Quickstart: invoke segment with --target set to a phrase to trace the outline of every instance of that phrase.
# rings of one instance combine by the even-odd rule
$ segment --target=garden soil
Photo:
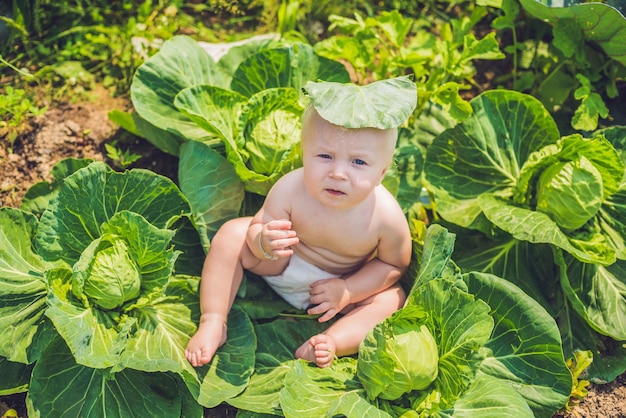
[[[19,207],[25,192],[34,184],[41,181],[52,181],[49,170],[59,161],[68,157],[103,160],[114,166],[115,161],[108,159],[105,144],[114,144],[119,149],[125,149],[142,157],[130,167],[146,168],[176,180],[177,168],[177,158],[160,151],[146,141],[131,136],[110,122],[107,115],[112,109],[129,110],[131,106],[127,100],[111,97],[105,89],[96,89],[89,100],[50,108],[44,115],[32,121],[28,127],[18,135],[11,150],[0,145],[0,206]],[[572,411],[555,415],[554,418],[572,418],[576,417],[595,418],[626,418],[626,373],[610,383],[602,385],[590,384],[588,395]],[[26,418],[25,393],[0,397],[0,418],[8,408],[16,409],[20,418]],[[205,418],[234,417],[237,411],[229,407],[206,409]],[[0,130],[0,139],[7,133]]]

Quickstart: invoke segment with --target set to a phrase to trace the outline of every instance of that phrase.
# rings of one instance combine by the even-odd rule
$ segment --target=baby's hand
[[[310,293],[311,295],[310,302],[316,306],[307,310],[309,314],[324,314],[317,320],[321,322],[326,322],[342,311],[350,302],[350,293],[345,280],[340,278],[331,278],[314,282],[310,286]]]
[[[276,257],[288,257],[292,255],[293,251],[290,247],[298,244],[299,239],[296,235],[296,232],[291,229],[291,221],[287,220],[272,220],[263,225],[259,238],[259,245],[264,253]]]

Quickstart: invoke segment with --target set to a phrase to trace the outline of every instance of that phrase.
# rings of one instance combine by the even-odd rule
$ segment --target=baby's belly
[[[356,257],[344,256],[322,249],[314,249],[304,245],[299,244],[293,248],[294,252],[304,260],[328,272],[339,275],[351,273],[357,270],[365,264],[370,257]]]

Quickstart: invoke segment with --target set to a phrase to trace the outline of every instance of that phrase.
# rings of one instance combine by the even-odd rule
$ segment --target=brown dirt
[[[40,181],[51,181],[50,170],[55,163],[67,157],[88,158],[110,162],[107,158],[104,144],[116,141],[118,148],[128,149],[132,152],[143,156],[130,167],[148,168],[160,174],[175,178],[177,169],[177,159],[158,150],[146,141],[132,136],[117,127],[108,120],[107,113],[113,109],[127,110],[131,107],[127,100],[110,97],[105,89],[97,89],[93,94],[93,99],[74,104],[66,104],[50,109],[46,114],[31,122],[29,129],[17,138],[12,150],[8,150],[0,132],[0,206],[19,207],[23,196],[30,186]],[[617,418],[626,417],[626,373],[610,383],[602,385],[590,385],[588,395],[570,412],[562,414],[555,414],[554,418]],[[0,417],[8,408],[15,408],[20,418],[26,417],[23,393],[9,396],[0,396]],[[220,407],[206,411],[205,417],[225,417],[236,415],[231,407]]]
[[[63,104],[49,110],[43,115],[31,121],[29,126],[16,138],[11,151],[2,140],[2,131],[0,131],[0,205],[5,206],[19,207],[24,194],[32,184],[42,181],[51,181],[50,170],[58,161],[69,157],[108,161],[116,170],[115,163],[108,158],[104,143],[114,144],[118,148],[143,156],[129,168],[147,168],[175,179],[177,168],[177,158],[162,152],[144,140],[133,136],[114,125],[108,118],[107,113],[114,109],[128,111],[131,106],[127,99],[111,97],[106,90],[100,88],[93,91],[87,100],[73,104]]]

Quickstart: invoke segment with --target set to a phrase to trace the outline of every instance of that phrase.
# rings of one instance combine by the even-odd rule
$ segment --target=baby
[[[397,128],[345,128],[325,120],[311,104],[304,112],[302,120],[302,149],[303,167],[284,175],[269,192],[262,207],[253,217],[239,218],[226,222],[214,236],[203,267],[200,289],[201,317],[198,330],[189,342],[185,352],[186,358],[195,367],[208,363],[227,338],[226,320],[241,282],[244,269],[262,276],[273,289],[293,306],[319,316],[320,323],[338,317],[325,332],[311,337],[296,350],[295,357],[314,362],[321,368],[331,365],[335,357],[356,354],[361,342],[372,328],[403,305],[406,297],[398,281],[410,262],[412,245],[408,224],[400,205],[381,183],[392,162],[397,138]]]

